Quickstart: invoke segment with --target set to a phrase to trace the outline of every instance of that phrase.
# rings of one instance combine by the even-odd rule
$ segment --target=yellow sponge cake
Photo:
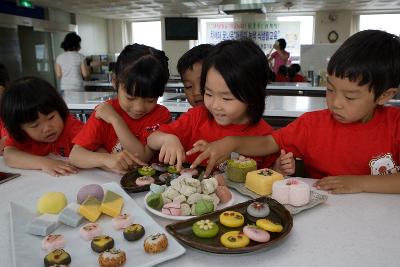
[[[100,203],[95,197],[91,196],[89,196],[81,205],[79,209],[79,214],[86,218],[87,219],[92,222],[94,222],[100,217],[101,213],[99,209],[100,205]]]
[[[124,201],[124,199],[119,195],[111,191],[107,191],[105,195],[102,203],[100,207],[100,211],[112,217],[115,217],[119,215],[121,211]]]
[[[264,196],[268,195],[272,193],[272,185],[275,181],[282,180],[283,176],[279,173],[267,168],[263,169],[262,169],[254,171],[248,172],[246,176],[245,186],[250,190],[258,194],[259,195]]]

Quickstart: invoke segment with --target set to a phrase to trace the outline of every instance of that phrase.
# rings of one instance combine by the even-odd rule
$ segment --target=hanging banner
[[[215,44],[224,40],[249,38],[255,42],[267,53],[268,53],[277,39],[283,38],[286,40],[287,44],[286,50],[290,52],[293,55],[300,55],[300,49],[299,39],[300,35],[300,22],[259,21],[254,21],[250,22],[210,22],[206,23],[206,39],[207,43]]]

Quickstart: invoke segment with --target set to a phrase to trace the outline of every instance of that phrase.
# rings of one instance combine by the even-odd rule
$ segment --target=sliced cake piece
[[[93,222],[97,221],[101,214],[101,212],[99,209],[101,203],[94,197],[93,196],[89,196],[81,205],[79,209],[79,214],[81,215],[90,221]]]
[[[105,195],[100,207],[100,211],[112,217],[116,217],[117,216],[121,213],[122,207],[124,203],[124,199],[119,195],[113,192],[108,190]]]
[[[72,227],[76,227],[82,223],[83,222],[83,218],[78,212],[78,211],[80,207],[78,204],[74,203],[70,203],[68,206],[63,209],[59,216],[59,222],[60,222],[67,225]]]
[[[265,168],[266,169],[262,169],[254,171],[248,172],[246,176],[245,186],[250,190],[256,193],[261,196],[271,195],[272,191],[272,185],[275,181],[282,180],[283,178],[282,174],[279,173],[271,169]]]
[[[39,216],[34,218],[27,226],[27,230],[30,234],[42,236],[46,236],[51,233],[55,231],[58,227],[59,225],[58,220],[58,216],[53,214],[43,214]]]

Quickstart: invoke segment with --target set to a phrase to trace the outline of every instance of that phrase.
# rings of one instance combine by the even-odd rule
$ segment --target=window
[[[162,42],[161,25],[161,21],[150,21],[146,22],[132,22],[132,43],[136,43],[148,45],[160,50],[162,50]]]
[[[360,31],[370,29],[382,30],[396,35],[400,37],[400,14],[375,14],[373,15],[360,15],[360,21],[359,23],[360,27]]]

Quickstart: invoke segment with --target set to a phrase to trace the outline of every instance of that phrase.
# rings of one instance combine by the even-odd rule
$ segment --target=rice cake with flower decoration
[[[262,196],[270,195],[272,192],[272,186],[274,182],[279,180],[283,180],[283,175],[271,169],[267,168],[258,170],[248,172],[246,176],[245,187],[259,195]]]
[[[252,159],[241,156],[237,159],[231,159],[227,160],[227,165],[226,172],[228,179],[234,182],[242,183],[245,182],[247,172],[253,171],[257,169],[257,162]]]

